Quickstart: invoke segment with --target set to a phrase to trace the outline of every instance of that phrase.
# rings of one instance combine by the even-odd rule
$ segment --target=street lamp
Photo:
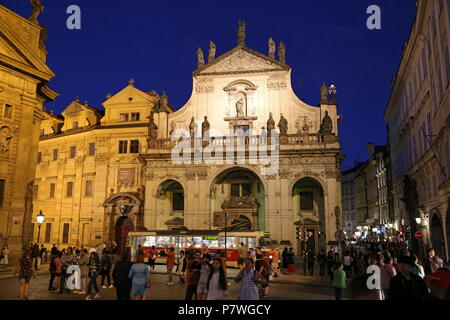
[[[419,216],[418,218],[415,219],[418,226],[419,225],[420,225],[422,220]]]
[[[39,244],[40,240],[40,233],[41,225],[43,224],[45,217],[41,209],[39,213],[36,217],[36,219],[38,226],[38,239],[37,241]]]

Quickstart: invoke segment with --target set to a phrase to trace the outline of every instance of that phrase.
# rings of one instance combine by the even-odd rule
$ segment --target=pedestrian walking
[[[50,275],[49,286],[48,290],[51,291],[55,290],[53,286],[54,281],[56,277],[56,265],[55,261],[57,253],[53,254],[51,254],[50,258],[49,269]]]
[[[325,274],[326,260],[326,256],[323,249],[321,249],[317,259],[318,260],[320,269],[319,274],[322,278]]]
[[[247,248],[246,248],[244,243],[241,243],[239,248],[239,252],[238,267],[242,270],[244,267],[244,262],[247,256]]]
[[[283,268],[286,273],[287,271],[289,263],[288,265],[288,259],[287,255],[288,253],[288,249],[289,248],[285,247],[282,252],[282,268]]]
[[[62,263],[61,259],[62,257],[62,253],[58,251],[55,254],[54,260],[55,268],[55,277],[58,288],[57,291],[59,293],[61,289],[60,288],[61,279],[62,267]],[[52,277],[50,283],[52,289],[53,287],[53,286]]]
[[[144,254],[139,254],[136,258],[136,262],[131,268],[129,273],[129,277],[132,281],[132,285],[131,294],[133,296],[133,300],[144,300],[147,288],[150,287],[150,272],[149,267],[144,261]]]
[[[8,266],[9,262],[9,250],[8,245],[5,245],[2,249],[0,253],[0,266],[1,268],[5,268]]]
[[[42,243],[39,253],[40,264],[44,264],[46,261],[47,251],[43,244]]]
[[[333,281],[333,269],[335,265],[336,262],[334,258],[335,257],[333,252],[334,251],[330,250],[327,255],[326,261],[327,265],[327,272],[330,278],[330,283],[334,282]]]
[[[18,276],[16,275],[19,274],[20,284],[20,300],[28,300],[29,290],[31,279],[31,277],[36,277],[36,273],[34,267],[34,262],[29,251],[25,250],[22,256],[19,260],[17,268],[14,276]]]
[[[117,300],[131,300],[130,293],[132,286],[132,281],[129,275],[133,264],[130,260],[130,255],[126,252],[121,255],[121,260],[116,263],[112,272],[112,276],[114,281],[114,285],[116,289]]]
[[[389,292],[390,282],[393,277],[397,274],[394,266],[393,265],[393,261],[392,257],[388,256],[390,257],[386,257],[384,261],[381,261],[380,266],[380,274],[381,286],[381,290],[379,290],[379,300],[388,300],[389,298]]]
[[[200,276],[197,288],[197,292],[196,294],[197,300],[206,300],[207,296],[207,288],[208,280],[211,270],[211,266],[208,259],[206,259],[203,255],[203,258],[200,270]],[[220,260],[222,262],[221,258],[215,258]]]
[[[252,300],[259,300],[258,284],[265,281],[259,271],[255,269],[253,259],[245,259],[245,268],[239,272],[235,279],[235,283],[240,283],[240,287],[238,297],[239,300],[245,300],[243,301]]]
[[[346,279],[352,279],[352,269],[351,267],[353,260],[351,256],[349,251],[347,251],[344,256],[343,259],[344,271],[346,275]]]
[[[287,265],[288,263],[287,271],[289,275],[293,275],[294,274],[296,269],[295,268],[295,256],[292,246],[287,253]]]
[[[101,262],[99,257],[96,251],[94,249],[90,254],[88,265],[89,271],[88,278],[89,276],[88,293],[86,299],[87,300],[92,300],[91,294],[94,289],[96,293],[93,299],[99,299],[100,297],[100,291],[98,287],[97,280],[97,278],[101,269]]]
[[[112,260],[111,255],[109,250],[106,250],[104,255],[102,256],[101,261],[101,273],[102,277],[101,280],[101,284],[102,288],[113,288],[113,286],[111,283],[111,277],[110,277],[112,266]],[[106,278],[108,285],[109,286],[105,285],[105,278]]]
[[[197,300],[197,288],[199,283],[202,263],[203,263],[201,251],[197,250],[194,255],[194,260],[191,260],[188,264],[186,269],[187,287],[185,300],[189,301],[193,300],[194,295]]]
[[[80,294],[86,294],[87,290],[89,274],[89,265],[88,267],[89,261],[89,255],[87,249],[82,249],[80,255],[79,263],[81,280],[81,289],[79,293]]]
[[[152,246],[150,250],[148,252],[148,262],[150,267],[154,270],[155,268],[156,261],[157,257],[157,250],[155,246]]]
[[[71,247],[68,247],[66,253],[62,256],[61,260],[62,266],[61,270],[60,283],[60,287],[59,294],[62,294],[66,288],[66,281],[69,276],[70,276],[67,272],[69,267],[73,262],[74,261],[74,257],[73,252]],[[70,293],[70,291],[67,287],[67,293]]]
[[[170,286],[173,285],[174,285],[173,280],[173,270],[175,263],[175,249],[172,247],[171,247],[166,251],[167,255],[167,258],[166,263],[168,278],[169,280],[166,284]]]
[[[221,259],[215,259],[212,267],[209,274],[207,282],[206,300],[221,300],[225,298],[228,294],[228,288],[227,281],[225,273]]]
[[[312,276],[314,275],[314,269],[315,259],[316,259],[314,254],[310,249],[307,256],[307,263],[309,275]]]
[[[178,283],[179,285],[183,285],[185,282],[185,274],[187,263],[187,262],[184,249],[183,251],[182,249],[180,252],[180,255],[178,259],[177,267],[176,271],[179,275],[179,279]]]
[[[274,247],[273,246],[272,251],[271,268],[273,272],[273,277],[277,277],[279,276],[280,268],[280,253],[278,249]]]
[[[415,265],[414,258],[410,256],[402,256],[398,258],[398,269],[399,273],[391,279],[389,290],[389,300],[409,300],[414,301],[429,300],[430,298],[429,292],[426,284],[424,280],[419,276],[411,272],[411,268]]]
[[[261,284],[261,295],[264,299],[269,297],[269,284],[271,271],[270,264],[269,256],[267,252],[264,252],[262,262],[259,271],[264,280]]]
[[[333,280],[332,284],[334,288],[336,301],[337,300],[342,300],[344,290],[346,287],[346,277],[345,273],[343,269],[343,264],[339,262],[335,265],[333,272]]]
[[[426,275],[429,275],[437,271],[439,268],[438,264],[436,263],[434,259],[435,255],[435,250],[432,248],[430,248],[426,250],[426,257],[424,263],[424,270]]]
[[[414,264],[410,271],[414,274],[421,277],[423,280],[425,277],[425,272],[424,268],[420,263],[419,265],[419,260],[417,256],[418,255],[412,254],[411,257],[413,258]]]

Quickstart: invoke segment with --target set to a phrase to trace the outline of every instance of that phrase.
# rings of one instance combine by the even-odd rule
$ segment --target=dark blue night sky
[[[386,126],[383,115],[391,90],[391,82],[400,62],[403,43],[407,40],[415,15],[415,0],[368,0],[219,1],[81,0],[43,0],[45,10],[39,19],[42,25],[48,25],[47,48],[49,52],[48,63],[57,76],[51,81],[51,87],[61,95],[55,102],[47,104],[47,109],[60,112],[78,95],[82,101],[88,100],[90,105],[100,107],[108,93],[114,94],[126,86],[130,78],[135,78],[137,88],[145,91],[156,90],[160,93],[166,90],[171,105],[178,109],[185,104],[192,91],[191,73],[196,69],[196,50],[200,45],[206,53],[209,41],[213,40],[217,46],[217,56],[233,48],[236,44],[237,21],[242,18],[247,24],[247,46],[267,55],[267,40],[271,35],[276,42],[283,41],[287,49],[287,63],[293,68],[292,83],[297,95],[310,105],[316,105],[320,97],[320,87],[323,81],[336,84],[338,90],[339,112],[342,116],[340,132],[345,159],[344,168],[351,166],[355,160],[366,160],[365,143],[386,144]],[[82,30],[71,31],[66,28],[66,8],[74,3],[82,9]],[[367,7],[374,4],[379,5],[382,11],[382,30],[371,31],[366,28]],[[0,3],[27,18],[32,11],[28,0],[4,0]]]

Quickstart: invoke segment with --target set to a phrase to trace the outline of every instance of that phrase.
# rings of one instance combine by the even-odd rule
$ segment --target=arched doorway
[[[292,205],[295,223],[294,224],[292,232],[297,233],[297,227],[301,232],[301,240],[297,240],[297,250],[298,254],[303,254],[306,250],[310,250],[317,255],[321,248],[322,249],[326,248],[325,238],[325,219],[324,196],[323,188],[318,181],[312,178],[303,178],[294,184],[292,192]]]
[[[123,252],[125,250],[126,242],[127,244],[128,233],[134,231],[134,225],[132,220],[127,216],[123,215],[117,221],[115,227],[115,241],[117,244],[119,252],[119,254]]]
[[[439,254],[440,257],[444,257],[444,239],[443,226],[441,220],[441,219],[438,213],[434,213],[436,214],[433,214],[431,219],[430,226],[431,240],[432,246],[437,254]]]
[[[224,229],[224,228],[241,230],[254,231],[260,230],[265,232],[265,193],[263,183],[255,173],[248,169],[240,167],[235,167],[227,170],[218,175],[211,184],[211,211],[212,219],[211,228]]]
[[[170,179],[161,183],[158,188],[156,198],[157,196],[157,210],[158,214],[157,225],[157,230],[168,229],[178,229],[184,227],[185,223],[184,218],[185,198],[184,193],[184,189],[180,182]]]

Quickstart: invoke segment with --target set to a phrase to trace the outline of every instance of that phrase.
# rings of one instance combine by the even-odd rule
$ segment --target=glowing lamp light
[[[418,218],[415,219],[417,224],[420,225],[422,220],[419,216]]]
[[[45,217],[41,209],[39,213],[36,217],[36,220],[39,225],[41,225],[44,221]]]

